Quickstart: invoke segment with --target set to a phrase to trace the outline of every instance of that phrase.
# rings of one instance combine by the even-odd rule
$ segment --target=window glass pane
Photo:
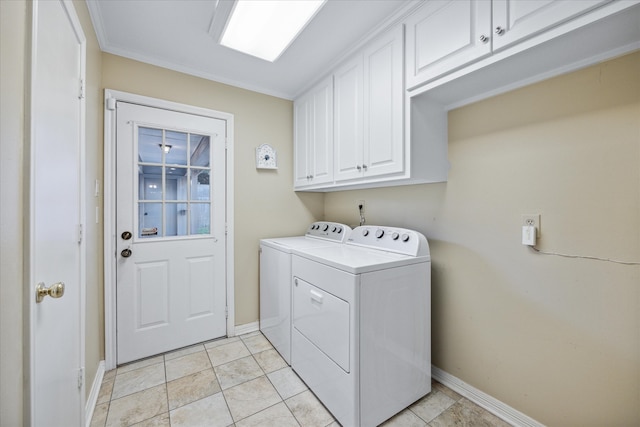
[[[162,203],[139,203],[139,224],[138,228],[139,232],[139,237],[144,238],[162,237]]]
[[[210,140],[209,136],[192,134],[190,142],[191,150],[191,166],[209,167],[210,163]]]
[[[139,175],[139,193],[138,198],[141,200],[162,200],[162,176],[161,174],[162,168],[155,166],[139,166],[143,173]]]
[[[210,203],[191,203],[191,233],[189,233],[193,235],[204,234],[210,234]]]
[[[187,165],[187,133],[166,130],[165,133],[165,164]]]
[[[191,200],[204,201],[210,200],[210,184],[209,186],[210,175],[209,170],[205,170],[191,169]]]
[[[149,163],[162,163],[162,152],[161,148],[162,144],[162,129],[157,129],[142,127],[138,127],[138,158],[140,162]]]
[[[181,200],[186,201],[188,188],[187,181],[187,168],[165,167],[165,190],[166,188],[165,200]]]
[[[183,236],[187,235],[187,221],[188,215],[186,203],[167,203],[165,206],[166,230],[166,236]]]

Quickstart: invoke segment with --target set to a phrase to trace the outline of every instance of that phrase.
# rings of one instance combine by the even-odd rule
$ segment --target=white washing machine
[[[291,358],[291,291],[292,285],[291,262],[292,250],[314,247],[323,247],[341,244],[348,238],[352,229],[347,225],[331,222],[322,221],[313,223],[308,227],[304,236],[262,239],[260,243],[260,330],[285,360],[289,365]]]
[[[430,255],[427,239],[416,231],[392,227],[362,226],[354,229],[345,244],[326,247],[308,247],[294,250],[292,260],[293,288],[292,367],[334,416],[344,427],[359,426],[369,427],[378,425],[431,391],[430,296]]]

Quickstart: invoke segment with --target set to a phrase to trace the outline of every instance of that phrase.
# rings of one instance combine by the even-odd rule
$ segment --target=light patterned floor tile
[[[190,354],[166,361],[165,363],[167,376],[167,381],[171,381],[203,370],[209,369],[212,367],[208,356],[206,352],[202,351],[197,353]]]
[[[164,364],[158,363],[120,374],[117,375],[114,383],[113,390],[111,394],[111,399],[117,399],[165,383],[165,371]]]
[[[164,384],[118,399],[112,400],[109,409],[106,425],[107,427],[124,426],[131,425],[154,417],[168,411],[166,389],[166,385]]]
[[[284,401],[302,427],[310,427],[325,426],[333,421],[333,417],[314,395],[309,391],[305,391]]]
[[[445,394],[456,401],[461,400],[462,396],[449,388],[445,386],[436,380],[432,380],[432,390],[434,391],[436,390],[441,392]]]
[[[115,378],[117,371],[117,369],[111,369],[113,370],[106,371],[103,377],[103,382],[106,381],[113,381]]]
[[[164,356],[162,355],[152,357],[132,362],[118,367],[116,372],[116,376],[127,372],[145,367],[164,362]]]
[[[211,362],[214,367],[245,357],[250,356],[250,352],[241,340],[238,340],[233,342],[218,346],[211,349],[207,350]]]
[[[156,416],[152,418],[133,425],[132,427],[171,427],[169,414],[168,412]]]
[[[270,349],[257,353],[253,355],[257,362],[266,374],[283,368],[287,366],[285,361],[275,349]]]
[[[271,344],[262,334],[259,333],[255,335],[244,335],[241,337],[243,341],[251,353],[254,354],[267,350],[274,348]]]
[[[224,427],[234,424],[222,393],[217,393],[171,411],[170,413],[171,427]]]
[[[408,409],[406,409],[380,425],[380,427],[426,427],[427,423]]]
[[[457,402],[456,401],[443,393],[437,390],[430,393],[409,407],[409,409],[425,421],[429,422],[439,415],[445,410]]]
[[[281,402],[255,414],[236,423],[236,427],[299,427],[298,423],[293,415],[284,403],[285,402]]]
[[[253,379],[263,375],[263,372],[252,356],[250,356],[233,361],[223,365],[218,366],[214,368],[217,377],[221,387],[224,390]]]
[[[210,349],[231,343],[233,342],[240,341],[240,337],[230,337],[228,338],[223,338],[210,341],[204,343],[204,346],[206,350]]]
[[[111,400],[111,396],[113,389],[114,384],[115,380],[107,381],[103,381],[99,391],[98,397],[96,403],[101,403],[108,402]]]
[[[167,383],[167,389],[169,406],[169,410],[172,410],[208,396],[218,393],[221,389],[212,368],[174,380]]]
[[[236,386],[223,391],[228,406],[231,412],[233,418],[236,422],[259,412],[277,403],[282,401],[276,390],[264,375],[255,379]]]
[[[198,344],[196,345],[187,347],[164,354],[165,361],[174,359],[183,356],[195,353],[206,350],[203,344]]]
[[[109,402],[104,402],[106,403],[97,404],[94,409],[91,422],[89,427],[103,427],[105,426],[109,408]]]
[[[433,427],[466,426],[464,427],[509,427],[510,425],[482,408],[474,404],[465,398],[462,398],[430,422],[429,425]]]
[[[287,399],[308,389],[304,383],[289,366],[280,370],[272,372],[267,375],[269,379],[273,384],[283,400]]]

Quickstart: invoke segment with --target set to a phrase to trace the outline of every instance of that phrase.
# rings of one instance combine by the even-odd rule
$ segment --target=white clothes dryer
[[[322,221],[312,223],[307,229],[305,235],[301,236],[261,239],[260,245],[260,329],[265,336],[288,364],[290,364],[291,356],[291,290],[292,286],[291,263],[292,250],[314,247],[323,247],[341,244],[348,238],[352,229],[347,225],[331,222]]]
[[[292,368],[344,427],[361,426],[377,426],[431,391],[430,292],[431,287],[429,246],[425,237],[416,231],[392,227],[362,226],[354,229],[345,244],[326,247],[309,247],[294,250],[292,259],[293,289]]]

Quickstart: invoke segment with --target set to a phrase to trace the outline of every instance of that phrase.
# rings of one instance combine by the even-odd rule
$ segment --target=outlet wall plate
[[[536,229],[536,238],[540,239],[541,233],[541,214],[521,214],[521,225],[524,226],[533,225]]]

